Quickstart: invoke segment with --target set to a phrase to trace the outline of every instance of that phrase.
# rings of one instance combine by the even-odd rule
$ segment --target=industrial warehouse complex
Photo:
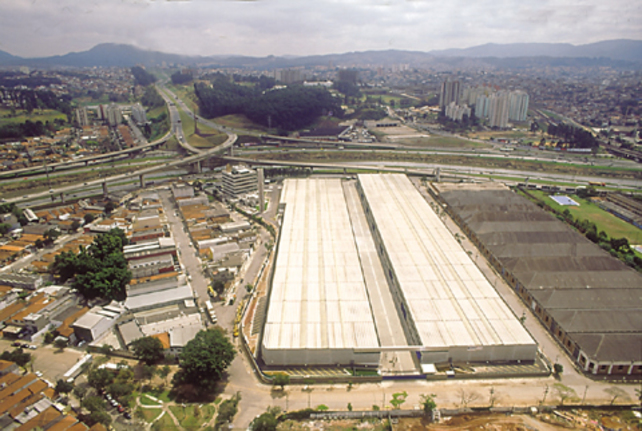
[[[624,377],[642,375],[642,276],[583,236],[521,196],[501,185],[473,185],[435,184],[439,199],[453,218],[495,268],[536,315],[544,326],[585,373],[600,376]]]
[[[537,351],[536,343],[405,175],[360,175],[357,182],[334,179],[285,180],[281,202],[284,207],[281,233],[278,241],[266,322],[261,348],[261,357],[267,366],[305,365],[378,365],[384,351],[400,350],[410,352],[422,363],[534,361]],[[375,278],[367,275],[377,271],[381,269],[394,305],[390,313],[375,306],[381,294]],[[367,221],[366,230],[376,252],[372,254],[360,230],[360,217]],[[402,328],[391,334],[390,327]]]

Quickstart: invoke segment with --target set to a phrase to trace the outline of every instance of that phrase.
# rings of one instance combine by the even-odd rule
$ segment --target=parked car
[[[129,412],[125,411],[123,414],[123,416],[127,419],[131,419],[131,416]]]
[[[124,411],[124,410],[123,406],[119,404],[117,407],[119,413],[123,413]]]

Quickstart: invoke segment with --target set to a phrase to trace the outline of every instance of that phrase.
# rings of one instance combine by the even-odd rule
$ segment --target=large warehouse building
[[[538,346],[467,254],[405,175],[359,175],[359,185],[361,198],[379,247],[381,260],[409,343],[420,347],[421,363],[428,363],[496,361],[516,360],[533,361]]]
[[[535,342],[405,175],[360,175],[353,199],[361,204],[373,236],[387,281],[403,331],[398,337],[398,348],[415,352],[422,363],[434,363],[492,361],[534,361],[537,349]],[[339,179],[285,180],[281,202],[285,207],[272,277],[267,317],[262,339],[261,356],[266,364],[275,366],[349,364],[377,365],[383,348],[375,322],[385,322],[374,314],[363,274],[375,263],[361,259],[355,243],[354,222],[347,208],[351,194],[345,194],[345,186]]]
[[[585,372],[595,375],[639,378],[642,373],[642,276],[563,223],[531,202],[508,189],[496,185],[489,188],[478,185],[456,185],[436,184],[439,196],[453,217],[489,261],[501,273],[554,337]]]
[[[366,289],[341,182],[337,179],[321,180],[285,180],[281,201],[285,207],[276,255],[266,323],[263,336],[262,357],[266,365],[300,365],[355,364],[378,365],[380,355],[379,342]]]

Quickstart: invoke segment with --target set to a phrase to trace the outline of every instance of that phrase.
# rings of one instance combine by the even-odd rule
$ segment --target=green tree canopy
[[[156,363],[164,359],[163,348],[161,341],[157,338],[153,337],[145,337],[135,340],[131,345],[131,349],[139,360],[144,362],[149,365]]]
[[[112,229],[111,231],[98,235],[87,249],[81,247],[78,255],[70,251],[63,252],[56,257],[52,266],[52,271],[61,277],[62,282],[75,277],[72,286],[88,299],[99,298],[122,300],[126,297],[125,288],[131,278],[131,273],[128,269],[126,260],[122,252],[123,247],[128,243],[123,231],[119,229]]]
[[[10,352],[9,351],[5,351],[0,355],[0,359],[8,361],[14,362],[21,367],[25,367],[31,360],[31,354],[27,352],[24,352],[22,348],[17,348]]]
[[[94,388],[98,390],[103,390],[114,381],[114,376],[112,372],[108,370],[103,368],[104,369],[96,369],[89,372],[87,379],[89,385]]]
[[[273,384],[279,386],[281,386],[282,391],[283,390],[285,385],[288,385],[290,382],[290,377],[288,374],[282,373],[275,373],[273,377]]]
[[[214,328],[209,330],[205,330],[198,332],[194,339],[188,342],[182,352],[179,358],[180,371],[175,375],[175,383],[190,383],[201,388],[207,389],[213,387],[217,381],[221,379],[225,370],[231,363],[235,355],[235,349],[221,328]]]
[[[56,381],[55,391],[60,394],[64,394],[69,393],[74,389],[74,385],[71,383],[61,379],[58,379],[57,383]]]
[[[158,79],[154,75],[148,72],[143,68],[139,66],[135,66],[130,69],[135,79],[135,83],[142,86],[147,86],[154,83]]]
[[[253,421],[252,428],[253,431],[275,431],[277,428],[278,422],[275,416],[271,412],[267,412],[262,414]]]

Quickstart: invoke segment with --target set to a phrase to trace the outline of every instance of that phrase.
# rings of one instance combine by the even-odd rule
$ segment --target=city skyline
[[[642,7],[630,1],[620,0],[606,4],[592,0],[583,1],[572,5],[560,0],[540,2],[519,2],[508,0],[500,3],[479,1],[472,5],[459,1],[446,4],[419,0],[404,0],[381,1],[359,0],[336,2],[331,0],[302,4],[287,0],[265,1],[153,1],[149,0],[76,2],[71,0],[34,2],[18,0],[0,4],[0,50],[19,56],[30,57],[57,55],[86,50],[100,43],[127,43],[143,49],[190,55],[246,55],[251,56],[318,55],[342,52],[391,49],[425,51],[476,46],[488,43],[570,43],[576,45],[612,39],[642,39],[642,29],[636,24],[642,17]]]

